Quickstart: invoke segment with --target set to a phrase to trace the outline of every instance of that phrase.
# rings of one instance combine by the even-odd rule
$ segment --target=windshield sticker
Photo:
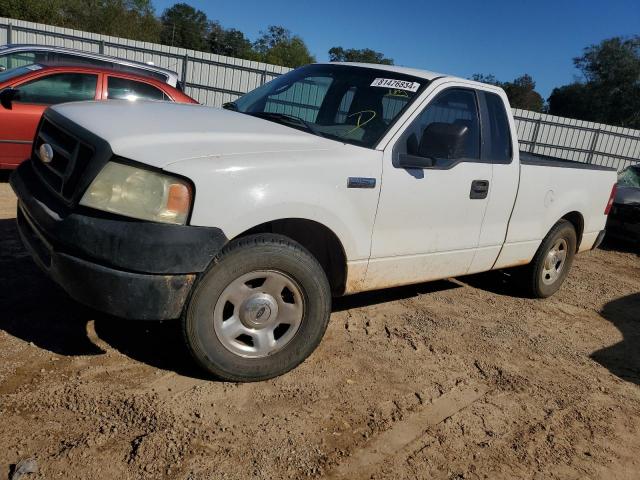
[[[403,90],[412,92],[416,92],[420,87],[420,83],[416,82],[412,82],[393,79],[380,78],[376,78],[371,84],[370,86],[375,87],[389,88],[399,90]]]
[[[29,70],[35,71],[39,70],[43,68],[41,65],[37,64],[34,64],[24,67]]]

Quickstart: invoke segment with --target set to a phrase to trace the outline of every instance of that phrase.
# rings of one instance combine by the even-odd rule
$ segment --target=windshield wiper
[[[238,106],[236,102],[232,101],[231,102],[227,102],[222,105],[222,108],[225,109],[233,111],[238,111]]]
[[[299,117],[282,113],[272,112],[246,112],[247,114],[261,118],[278,122],[282,122],[293,123],[304,128],[311,133],[318,135],[320,135],[310,124],[310,123]]]

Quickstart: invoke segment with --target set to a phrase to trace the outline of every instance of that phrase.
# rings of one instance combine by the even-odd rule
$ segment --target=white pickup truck
[[[181,319],[185,340],[197,363],[213,374],[227,380],[250,381],[272,378],[294,368],[314,351],[326,329],[334,296],[519,266],[529,293],[537,298],[552,295],[566,278],[575,253],[595,248],[602,239],[617,173],[597,166],[521,154],[506,94],[497,87],[414,69],[356,64],[313,64],[292,71],[226,105],[224,109],[156,102],[123,102],[79,103],[54,106],[44,113],[31,156],[10,179],[19,200],[17,220],[23,241],[41,267],[76,300],[113,315],[135,319]]]

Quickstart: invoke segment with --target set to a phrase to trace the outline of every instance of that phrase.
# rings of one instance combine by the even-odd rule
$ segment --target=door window
[[[408,128],[400,141],[400,153],[417,154],[419,144],[426,129],[431,125],[437,123],[459,125],[467,127],[463,149],[461,157],[467,160],[480,160],[480,132],[476,96],[474,91],[465,89],[450,89],[441,93],[431,102],[426,107]]]
[[[132,101],[141,100],[157,100],[155,101],[171,100],[163,91],[153,86],[146,83],[128,79],[110,76],[108,79],[108,94],[107,98],[110,100],[128,100]]]
[[[67,102],[93,100],[95,99],[97,80],[97,75],[93,74],[71,73],[59,73],[36,79],[18,86],[19,92],[18,102],[50,105]]]

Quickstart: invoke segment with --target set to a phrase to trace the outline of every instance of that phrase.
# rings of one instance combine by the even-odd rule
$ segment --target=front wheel
[[[554,294],[560,287],[566,278],[571,267],[577,246],[577,236],[574,226],[566,220],[561,220],[554,226],[544,239],[530,264],[524,271],[525,288],[530,296],[537,298],[545,298]]]
[[[202,367],[219,378],[231,381],[256,381],[268,379],[285,373],[298,365],[310,355],[322,339],[329,320],[331,305],[330,289],[326,275],[317,260],[299,244],[283,236],[263,234],[242,238],[233,242],[224,249],[197,285],[183,316],[183,330],[186,343],[194,358]]]

